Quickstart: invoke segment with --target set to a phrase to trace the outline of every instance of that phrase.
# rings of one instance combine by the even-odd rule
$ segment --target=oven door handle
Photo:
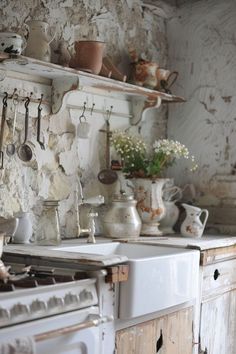
[[[105,316],[105,317],[93,319],[74,325],[57,329],[52,331],[44,332],[40,334],[34,335],[34,340],[37,342],[46,340],[50,339],[78,331],[92,327],[97,326],[98,326],[103,323],[109,322],[113,320],[113,316]]]

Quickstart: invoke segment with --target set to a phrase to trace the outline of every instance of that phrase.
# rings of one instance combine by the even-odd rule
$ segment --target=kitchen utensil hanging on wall
[[[3,144],[4,134],[5,124],[7,112],[7,105],[8,93],[6,92],[5,91],[3,101],[2,116],[1,123],[0,140],[0,169],[3,169],[4,167],[4,157]]]
[[[38,106],[38,110],[37,125],[37,141],[39,144],[41,148],[41,149],[45,150],[45,148],[44,143],[40,140],[41,124],[41,113],[42,109],[41,105],[43,97],[43,94],[41,94],[41,98]]]
[[[28,125],[29,115],[29,111],[28,107],[30,102],[30,98],[28,97],[27,96],[25,103],[25,135],[23,143],[22,143],[18,149],[18,155],[21,160],[25,162],[27,162],[31,160],[33,156],[33,153],[31,147],[25,142],[27,142],[28,134]]]
[[[15,153],[16,149],[14,141],[15,129],[16,125],[17,111],[18,111],[19,99],[18,94],[17,94],[14,92],[12,100],[12,102],[14,106],[14,115],[13,120],[12,137],[12,142],[8,144],[6,148],[6,152],[8,156],[13,156]]]
[[[79,123],[77,127],[77,136],[82,139],[87,139],[89,137],[90,129],[90,125],[87,121],[86,117],[85,116],[86,106],[86,102],[84,102],[83,110],[82,113],[79,118]]]
[[[117,181],[118,178],[117,173],[110,168],[110,124],[109,119],[110,121],[111,112],[113,107],[111,105],[111,109],[109,110],[107,110],[107,116],[105,121],[106,123],[106,130],[100,130],[101,132],[105,132],[106,134],[106,157],[105,155],[106,161],[106,168],[102,170],[98,173],[98,179],[101,183],[106,184],[112,184]]]

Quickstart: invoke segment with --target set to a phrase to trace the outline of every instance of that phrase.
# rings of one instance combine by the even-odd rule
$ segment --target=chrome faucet
[[[78,190],[76,190],[76,200],[77,228],[77,237],[80,237],[82,233],[83,234],[88,234],[88,237],[87,242],[90,243],[96,243],[95,236],[95,219],[98,215],[98,213],[94,212],[92,209],[102,204],[104,204],[104,198],[102,195],[98,195],[90,198],[84,199],[83,194],[83,192],[80,180],[79,179],[78,185],[79,183],[80,195],[80,199],[78,195]],[[80,214],[79,209],[81,205],[89,205],[91,208],[88,214],[89,223],[88,224],[88,228],[85,229],[81,228],[80,223]]]

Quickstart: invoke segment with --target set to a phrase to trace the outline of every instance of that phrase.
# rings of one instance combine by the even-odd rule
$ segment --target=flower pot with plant
[[[137,201],[137,209],[142,221],[141,235],[149,236],[162,235],[158,227],[161,219],[165,216],[165,208],[162,197],[162,191],[165,184],[169,182],[169,179],[164,177],[164,173],[168,166],[172,166],[178,159],[182,158],[189,159],[190,157],[189,151],[186,146],[177,141],[166,139],[157,139],[149,149],[147,145],[140,136],[131,135],[122,131],[117,131],[113,133],[111,141],[114,149],[121,159],[122,166],[122,170],[126,177],[129,178],[133,186],[135,197]],[[194,161],[194,156],[191,157],[192,165],[191,170],[195,170],[197,166]]]

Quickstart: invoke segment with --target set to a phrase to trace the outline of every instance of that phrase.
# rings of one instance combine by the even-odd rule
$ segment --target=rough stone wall
[[[179,78],[175,86],[175,93],[181,95],[186,98],[187,102],[183,104],[171,106],[168,119],[168,135],[182,141],[196,157],[199,167],[198,171],[194,174],[184,171],[181,163],[175,166],[170,173],[174,174],[176,183],[182,185],[186,183],[193,182],[197,188],[197,202],[202,205],[211,206],[211,222],[216,222],[228,224],[235,224],[233,213],[228,211],[235,205],[236,190],[235,165],[236,161],[235,152],[236,117],[235,113],[236,97],[235,93],[236,71],[236,4],[234,0],[209,0],[205,1],[193,1],[187,2],[181,7],[177,9],[174,17],[168,21],[167,29],[169,50],[168,55],[170,68],[179,71]]]
[[[16,156],[6,160],[5,170],[1,172],[0,207],[0,215],[8,217],[26,208],[32,212],[34,227],[41,212],[39,200],[50,198],[61,200],[59,209],[63,237],[73,237],[76,233],[75,187],[77,182],[77,173],[78,167],[85,167],[82,177],[85,195],[91,196],[99,193],[108,196],[119,186],[107,187],[97,182],[97,173],[104,164],[104,145],[98,145],[101,140],[98,130],[104,126],[104,118],[101,114],[93,126],[90,140],[77,142],[75,138],[77,119],[81,111],[76,112],[76,118],[66,109],[56,115],[43,116],[42,125],[43,134],[47,148],[34,167],[25,165]],[[1,31],[18,31],[27,20],[34,19],[47,21],[52,26],[57,25],[57,34],[51,46],[53,50],[53,61],[57,62],[56,50],[60,39],[67,41],[70,50],[73,50],[74,41],[80,39],[94,39],[106,41],[106,54],[111,56],[115,64],[126,73],[129,74],[129,62],[128,47],[134,46],[138,54],[151,60],[159,62],[161,66],[165,67],[167,59],[167,49],[165,20],[159,12],[154,12],[139,0],[104,1],[94,0],[87,1],[83,0],[36,0],[26,1],[2,0],[0,6]],[[159,110],[150,113],[150,118],[143,123],[141,130],[145,136],[152,140],[159,136],[164,137],[166,133],[166,126],[167,108],[163,106]],[[17,138],[22,141],[22,136],[24,117],[22,109],[17,118]],[[128,126],[128,121],[121,123],[119,117],[113,119],[115,125]],[[82,104],[84,99],[78,91],[78,100]],[[10,139],[10,132],[6,130],[6,139]],[[12,108],[9,106],[9,117],[13,115]],[[35,128],[35,121],[31,119],[32,125],[30,129]],[[98,101],[105,100],[98,97]],[[106,105],[110,105],[109,98]]]

